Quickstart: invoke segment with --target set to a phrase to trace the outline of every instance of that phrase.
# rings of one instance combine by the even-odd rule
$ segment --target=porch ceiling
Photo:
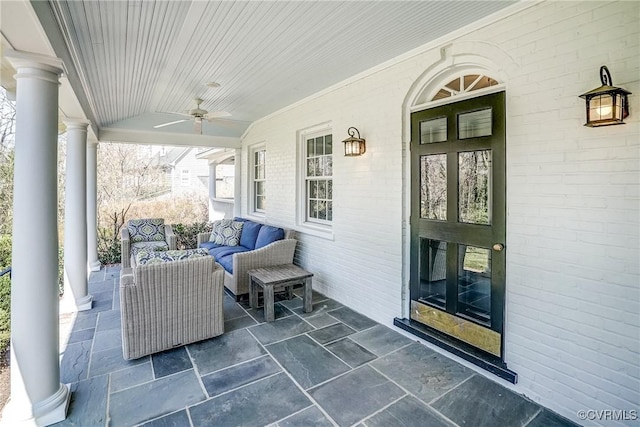
[[[253,1],[54,1],[45,2],[32,1],[31,5],[56,55],[66,61],[69,81],[87,118],[91,120],[101,140],[130,140],[134,142],[170,142],[185,137],[193,137],[193,123],[189,121],[157,129],[152,126],[181,119],[166,112],[182,112],[194,107],[194,98],[199,97],[205,100],[200,107],[210,111],[224,110],[232,114],[229,120],[203,124],[202,136],[219,137],[208,145],[228,146],[243,133],[251,122],[376,65],[380,64],[511,5],[516,1],[302,1],[297,2]],[[23,44],[18,38],[28,36],[12,26],[10,35],[3,24],[3,37],[16,48]],[[206,82],[219,82],[220,88],[208,88]]]

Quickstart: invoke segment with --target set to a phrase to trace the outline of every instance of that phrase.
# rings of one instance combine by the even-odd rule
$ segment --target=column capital
[[[88,140],[87,142],[87,146],[90,148],[97,148],[99,144],[99,142],[95,140]]]
[[[4,51],[4,55],[11,64],[18,72],[14,78],[27,77],[32,74],[21,72],[20,68],[33,68],[55,74],[59,77],[61,74],[66,73],[62,60],[58,58],[54,57],[9,49]]]
[[[71,118],[64,118],[63,122],[68,130],[73,129],[81,130],[86,132],[88,127],[91,123],[91,122],[85,119]]]

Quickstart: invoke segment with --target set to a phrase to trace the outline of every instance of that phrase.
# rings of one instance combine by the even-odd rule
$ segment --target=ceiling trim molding
[[[188,134],[166,133],[150,131],[142,131],[108,127],[104,127],[100,129],[98,138],[100,142],[118,142],[122,143],[162,145],[194,147],[241,148],[241,138]]]
[[[507,7],[454,31],[421,46],[375,66],[333,85],[258,119],[251,123],[240,138],[244,139],[253,128],[256,125],[271,118],[335,91],[347,86],[372,75],[434,49],[451,42],[459,38],[539,4],[548,0],[524,0]]]

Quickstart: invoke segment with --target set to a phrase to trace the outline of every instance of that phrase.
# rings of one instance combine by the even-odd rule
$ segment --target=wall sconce
[[[345,145],[345,156],[357,156],[361,155],[365,153],[366,149],[365,139],[362,139],[358,130],[354,127],[351,127],[347,130],[350,137],[342,141]],[[358,137],[356,139],[355,134],[357,133]]]
[[[629,115],[627,96],[632,93],[624,89],[613,86],[611,76],[607,67],[603,65],[600,69],[600,77],[602,86],[579,96],[586,100],[586,121],[585,126],[593,127],[624,124],[623,119]]]

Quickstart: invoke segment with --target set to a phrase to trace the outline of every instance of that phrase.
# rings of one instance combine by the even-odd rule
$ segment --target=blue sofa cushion
[[[233,274],[233,254],[231,253],[217,259],[217,261],[225,270],[231,274]]]
[[[204,242],[199,245],[199,248],[204,248],[208,250],[210,250],[217,247],[219,247],[222,245],[219,245],[213,242],[209,241],[205,242]]]
[[[225,247],[225,250],[216,251],[216,255],[218,258],[223,257],[230,254],[239,253],[250,251],[251,250],[247,248],[242,246],[233,246],[231,247]]]
[[[255,249],[258,249],[279,240],[282,240],[284,237],[284,230],[281,228],[265,225],[260,228],[255,245]]]
[[[255,249],[256,242],[259,232],[263,225],[249,220],[245,220],[240,240],[240,245],[250,249],[251,250]]]

